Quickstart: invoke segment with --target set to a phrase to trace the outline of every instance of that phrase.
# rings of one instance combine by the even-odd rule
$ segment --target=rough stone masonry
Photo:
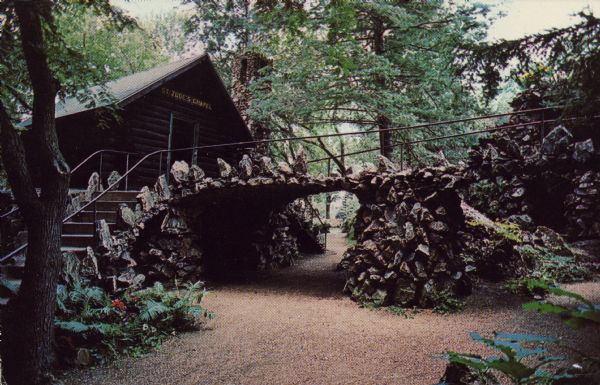
[[[464,226],[464,219],[455,187],[457,180],[453,169],[437,168],[401,172],[397,165],[382,157],[378,168],[373,166],[344,176],[325,177],[321,175],[314,177],[307,174],[306,157],[302,151],[292,164],[282,163],[274,166],[268,157],[244,157],[237,168],[219,159],[220,178],[209,178],[200,168],[177,161],[171,169],[173,184],[169,186],[162,175],[154,186],[143,188],[138,197],[140,204],[137,212],[120,211],[121,230],[100,244],[113,245],[110,249],[105,247],[98,257],[104,279],[116,288],[158,280],[167,281],[176,277],[181,280],[194,280],[209,272],[231,273],[248,268],[274,268],[291,264],[297,256],[296,239],[289,229],[286,208],[294,199],[318,193],[344,190],[354,193],[361,203],[356,228],[357,244],[346,253],[341,265],[347,272],[346,291],[355,299],[363,301],[376,300],[388,304],[432,306],[443,292],[459,295],[470,293],[470,282],[464,271],[465,267],[459,255],[458,231]]]

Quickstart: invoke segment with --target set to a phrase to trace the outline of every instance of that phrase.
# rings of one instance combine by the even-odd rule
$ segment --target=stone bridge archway
[[[236,169],[219,158],[220,178],[206,177],[200,168],[177,162],[172,169],[172,185],[167,185],[165,176],[161,176],[152,188],[144,187],[138,197],[142,209],[135,213],[124,207],[121,213],[121,231],[114,238],[117,251],[110,251],[112,261],[124,261],[122,280],[161,280],[176,277],[182,280],[196,280],[209,270],[216,268],[225,273],[234,266],[245,268],[282,266],[291,263],[280,255],[283,250],[294,246],[286,233],[286,206],[295,199],[324,192],[345,191],[355,194],[360,203],[355,231],[357,244],[347,251],[341,264],[346,272],[346,284],[344,290],[356,300],[407,306],[432,306],[443,294],[463,295],[470,292],[470,284],[460,252],[458,232],[464,227],[464,218],[455,188],[459,180],[449,168],[432,168],[415,171],[400,171],[397,165],[382,157],[378,167],[367,167],[359,173],[349,172],[347,176],[317,177],[308,175],[304,153],[291,164],[280,163],[275,168],[268,157],[253,159],[245,155]]]

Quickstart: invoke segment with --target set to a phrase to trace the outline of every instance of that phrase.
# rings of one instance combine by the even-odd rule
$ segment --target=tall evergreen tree
[[[600,108],[600,20],[589,12],[580,12],[581,21],[577,24],[563,28],[556,28],[540,33],[513,40],[502,40],[498,42],[481,42],[474,44],[462,44],[457,56],[458,62],[473,83],[483,82],[486,98],[493,98],[497,93],[499,85],[503,79],[502,73],[510,70],[510,77],[524,89],[536,90],[540,97],[537,102],[554,105],[566,103],[568,112],[579,114],[583,112],[592,115]]]
[[[485,25],[477,20],[489,10],[481,6],[449,6],[440,0],[423,2],[376,0],[364,1],[348,0],[290,1],[283,2],[259,1],[247,11],[245,5],[229,1],[198,1],[194,25],[204,33],[195,35],[213,52],[224,58],[242,47],[260,52],[273,59],[273,65],[254,86],[255,96],[250,113],[257,119],[268,122],[278,135],[287,137],[309,133],[327,133],[353,129],[380,131],[379,145],[387,156],[392,156],[393,143],[434,135],[434,131],[387,133],[383,130],[395,126],[459,116],[464,113],[473,114],[478,104],[476,99],[465,87],[454,62],[456,49],[459,45],[479,41],[485,36]],[[359,141],[344,139],[310,141],[318,153],[332,155],[345,152],[353,146],[378,145],[374,140]],[[224,41],[235,43],[221,47],[208,38],[199,20],[210,18],[212,26],[220,31],[219,36],[226,36]],[[233,9],[233,15],[243,15],[244,22],[232,22],[228,12]],[[340,170],[345,167],[343,157],[335,157]],[[425,151],[410,147],[402,150],[413,153]],[[425,152],[436,151],[438,146],[431,146]],[[228,27],[244,25],[242,29]]]

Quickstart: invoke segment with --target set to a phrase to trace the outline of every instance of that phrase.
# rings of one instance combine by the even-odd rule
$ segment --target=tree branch
[[[32,212],[39,210],[39,201],[28,168],[25,152],[22,141],[10,118],[2,101],[0,101],[0,142],[2,149],[2,160],[7,173],[8,178],[16,199],[26,218],[31,217]]]

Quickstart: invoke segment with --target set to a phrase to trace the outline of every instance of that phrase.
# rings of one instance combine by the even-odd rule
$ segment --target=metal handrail
[[[102,156],[103,154],[108,153],[127,155],[127,159],[131,155],[141,155],[140,153],[134,152],[130,152],[108,149],[103,149],[95,152],[91,154],[78,164],[70,171],[73,173],[80,169],[88,162],[98,155]],[[4,256],[0,257],[0,263],[1,263],[15,255],[26,248],[29,243],[26,242]],[[0,216],[0,220],[1,220],[21,210],[18,206],[10,211],[1,215]],[[64,219],[63,222],[64,223],[67,219]]]
[[[86,162],[90,160],[97,155],[105,153],[110,153],[126,155],[141,155],[141,153],[135,152],[129,152],[116,150],[108,149],[103,149],[95,152],[90,155],[72,169],[71,172],[72,173],[76,171],[83,166]]]
[[[0,216],[0,220],[1,220],[18,211],[19,211],[19,207],[17,206],[18,207],[14,207],[9,211],[8,212],[1,215]]]
[[[129,155],[142,155],[139,153],[133,152],[129,152],[107,149],[102,149],[104,150],[99,150],[93,153],[86,158],[74,167],[71,171],[72,174],[82,167],[89,161],[96,156],[100,154],[107,153],[111,153]],[[14,207],[8,212],[0,215],[0,220],[20,210],[19,207]]]
[[[491,128],[448,135],[422,139],[413,141],[396,142],[392,145],[381,147],[376,147],[364,150],[343,154],[344,157],[355,155],[377,151],[383,148],[388,149],[404,145],[408,145],[424,143],[432,141],[447,139],[466,136],[499,131],[511,128],[525,127],[528,125],[542,125],[549,122],[572,120],[578,119],[577,118],[571,118],[563,119],[559,118],[555,119],[546,119],[535,121],[499,126]],[[330,160],[332,157],[326,157],[308,161],[309,164]],[[600,118],[600,115],[596,115],[592,118]]]
[[[91,200],[77,210],[63,219],[64,223],[95,203],[107,193],[117,186],[124,180],[139,166],[146,160],[151,157],[160,154],[162,159],[162,154],[167,153],[180,151],[201,150],[220,148],[246,146],[252,146],[260,144],[304,140],[311,139],[357,135],[365,135],[384,132],[391,132],[404,130],[415,129],[472,121],[483,120],[507,116],[511,116],[557,109],[564,106],[551,106],[510,112],[506,113],[481,116],[428,123],[409,126],[395,127],[385,129],[370,131],[357,131],[319,135],[313,135],[297,137],[234,142],[201,146],[195,146],[176,149],[169,149],[157,150],[146,154],[136,163],[123,174],[119,179],[102,191]],[[8,254],[0,258],[0,263],[10,258],[27,247],[27,242],[15,250]],[[113,150],[100,150],[86,158],[84,162],[90,159],[98,153],[105,151],[115,151]],[[444,137],[439,137],[414,142],[417,143],[439,139]],[[381,148],[369,149],[358,153],[370,152]],[[312,160],[308,163],[312,163],[331,158]],[[80,164],[73,169],[73,172],[80,167]],[[525,124],[534,124],[537,122],[528,122]],[[490,132],[493,130],[485,130],[481,132]],[[478,132],[471,132],[470,134],[474,134]]]

